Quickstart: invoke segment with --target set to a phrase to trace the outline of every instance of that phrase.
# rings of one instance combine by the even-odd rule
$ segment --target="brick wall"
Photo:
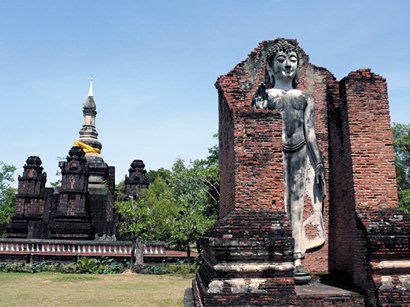
[[[282,122],[280,114],[276,111],[264,110],[256,110],[249,108],[234,112],[234,151],[235,209],[242,210],[252,210],[256,209],[265,210],[284,211],[284,184],[283,173],[276,170],[283,169],[282,154]]]
[[[331,94],[329,106],[330,122],[330,137],[331,141],[330,152],[331,156],[330,161],[331,172],[330,185],[330,200],[332,204],[331,219],[333,231],[330,237],[331,245],[334,251],[335,257],[332,261],[332,269],[344,271],[352,271],[352,253],[359,256],[357,246],[352,245],[352,235],[356,238],[356,242],[363,247],[363,239],[360,239],[361,232],[356,226],[355,207],[379,207],[389,205],[397,206],[397,191],[395,185],[395,170],[393,164],[394,159],[387,100],[386,85],[385,80],[371,73],[367,70],[362,70],[351,74],[340,82],[340,97],[337,96],[338,92],[334,90]],[[357,268],[355,272],[364,271]]]
[[[410,305],[410,215],[405,213],[401,210],[393,207],[373,210],[369,208],[363,208],[357,209],[357,220],[359,221],[365,235],[366,245],[367,275],[368,283],[365,288],[371,290],[369,298],[377,299],[379,306],[405,306]]]
[[[221,193],[220,198],[220,203],[219,212],[219,216],[222,217],[233,210],[235,206],[235,178],[234,163],[235,159],[234,148],[234,144],[233,113],[224,97],[223,92],[219,92],[219,147],[220,169],[220,189]]]
[[[398,209],[394,162],[393,143],[390,122],[386,80],[367,69],[362,69],[351,73],[340,82],[339,91],[335,88],[329,89],[330,189],[330,221],[332,226],[329,236],[329,243],[333,256],[330,260],[330,269],[350,272],[355,282],[366,294],[367,305],[373,306],[378,299],[382,302],[382,297],[394,297],[392,287],[389,291],[376,282],[377,271],[372,267],[372,263],[410,259],[409,241],[403,233],[410,233],[410,226],[403,222],[410,219],[405,213]],[[387,220],[391,228],[388,232],[383,225]],[[386,278],[392,274],[399,274],[395,272],[384,272]]]
[[[374,275],[373,280],[378,290],[378,298],[379,306],[384,307],[391,306],[395,306],[399,307],[404,306],[410,306],[410,274],[403,274],[401,275],[396,273],[391,275]]]
[[[350,152],[353,169],[353,183],[355,191],[355,201],[358,208],[368,207],[372,209],[398,207],[397,199],[396,178],[394,163],[394,155],[392,134],[390,124],[389,107],[387,97],[387,85],[385,79],[370,72],[370,69],[361,69],[348,75],[341,83],[344,93],[346,108],[348,109],[347,118],[350,140]]]

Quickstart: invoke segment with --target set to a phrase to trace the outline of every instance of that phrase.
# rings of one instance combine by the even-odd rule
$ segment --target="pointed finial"
[[[91,76],[90,88],[88,96],[93,96],[92,87],[92,82],[93,78]]]

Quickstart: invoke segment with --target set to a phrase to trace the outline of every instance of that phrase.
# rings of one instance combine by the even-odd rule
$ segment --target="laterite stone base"
[[[203,262],[193,283],[194,294],[197,306],[296,306],[296,295],[293,274],[293,241],[290,224],[284,212],[261,210],[235,210],[213,224],[199,241],[203,250]]]

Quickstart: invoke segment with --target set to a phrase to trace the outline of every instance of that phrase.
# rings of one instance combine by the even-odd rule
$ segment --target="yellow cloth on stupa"
[[[74,147],[75,146],[83,148],[84,152],[87,153],[93,153],[100,154],[101,152],[101,150],[88,145],[84,143],[79,141],[75,141],[74,143]]]

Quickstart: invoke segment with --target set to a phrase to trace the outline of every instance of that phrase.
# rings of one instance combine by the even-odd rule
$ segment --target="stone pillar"
[[[143,161],[141,160],[134,160],[131,164],[129,170],[129,175],[125,177],[124,183],[125,185],[125,189],[124,193],[129,196],[132,196],[136,194],[137,190],[142,189],[147,189],[149,184],[149,182],[148,178],[146,174],[147,172],[145,169],[145,165]]]
[[[18,177],[19,184],[16,205],[16,210],[10,223],[7,228],[7,237],[14,238],[35,238],[43,236],[43,225],[42,223],[44,211],[44,202],[46,178],[47,177],[41,165],[42,162],[40,158],[36,156],[30,156],[27,160],[24,169],[23,175]]]
[[[49,227],[50,239],[94,239],[94,229],[91,223],[91,218],[89,204],[88,180],[89,172],[88,165],[83,148],[75,146],[71,148],[67,161],[60,164],[62,175],[62,179],[60,193],[60,197],[56,212],[53,220]]]

